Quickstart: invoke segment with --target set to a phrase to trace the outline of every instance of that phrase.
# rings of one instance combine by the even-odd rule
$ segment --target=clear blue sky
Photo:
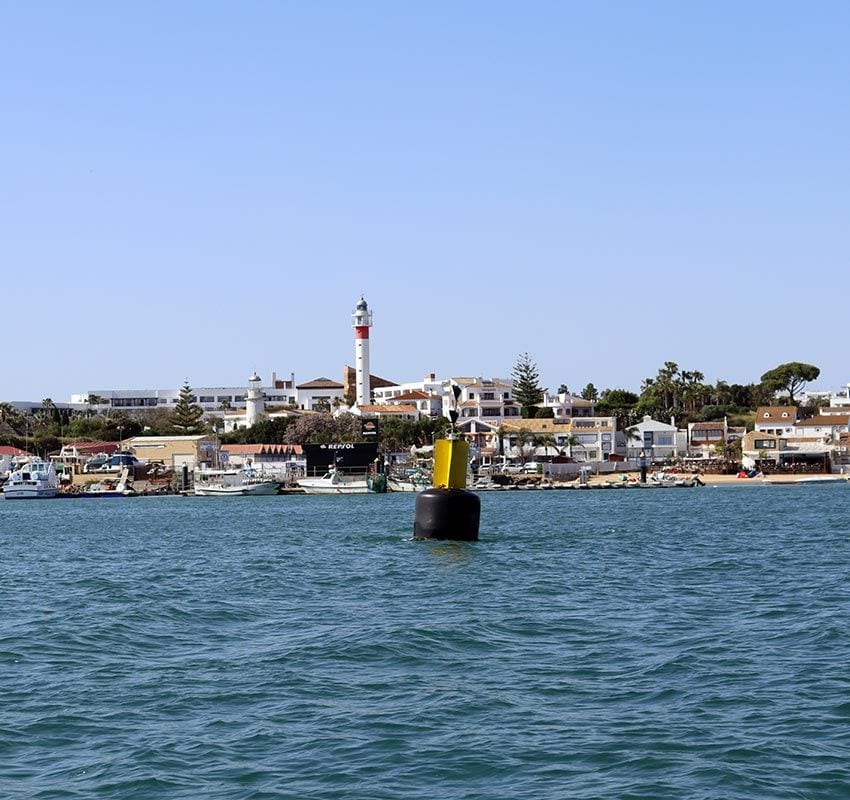
[[[373,309],[372,372],[400,382],[426,374],[507,376],[521,351],[532,354],[547,385],[636,388],[667,359],[730,382],[749,382],[783,361],[802,360],[822,367],[818,386],[831,389],[849,381],[847,305],[850,210],[850,4],[843,2],[603,2],[121,3],[0,3],[0,267],[5,329],[0,399],[66,400],[72,392],[96,389],[242,383],[252,370],[338,378],[354,356],[349,314],[362,291]]]

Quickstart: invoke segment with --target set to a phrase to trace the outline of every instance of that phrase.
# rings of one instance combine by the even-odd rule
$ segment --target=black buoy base
[[[480,499],[478,495],[463,489],[428,488],[417,495],[415,505],[414,538],[421,539],[448,539],[464,541],[478,541],[480,515]]]

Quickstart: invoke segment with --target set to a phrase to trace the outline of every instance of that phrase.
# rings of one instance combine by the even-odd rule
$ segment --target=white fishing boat
[[[194,474],[194,494],[198,496],[236,496],[259,495],[276,495],[281,487],[281,481],[258,472],[250,467],[239,470],[196,470]]]
[[[365,494],[373,491],[367,475],[363,473],[357,474],[344,474],[333,468],[321,477],[298,479],[298,485],[306,494]]]
[[[56,497],[58,490],[58,480],[55,468],[51,462],[38,459],[30,459],[11,472],[2,490],[5,499],[46,499]]]
[[[387,490],[391,492],[419,492],[428,488],[432,485],[432,481],[429,475],[420,471],[416,471],[403,476],[395,476],[389,475],[387,478]]]

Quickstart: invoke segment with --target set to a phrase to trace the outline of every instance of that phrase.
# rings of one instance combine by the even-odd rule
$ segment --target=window
[[[655,436],[655,444],[661,446],[673,446],[673,436],[670,434],[661,434]]]
[[[494,400],[494,393],[492,392],[485,392],[481,394],[481,399],[486,401],[487,400]]]
[[[591,443],[595,444],[597,442],[597,438],[595,434],[582,434],[577,436],[578,441],[583,444]]]
[[[776,441],[771,439],[764,439],[760,440],[756,439],[758,440],[754,440],[754,446],[757,450],[761,450],[776,449]]]
[[[496,417],[501,415],[501,412],[499,408],[481,408],[481,417],[487,416]]]
[[[603,436],[601,437],[603,442],[610,442],[611,440],[611,434],[607,433],[601,435]]]
[[[211,403],[215,402],[215,400],[214,396],[202,396],[198,399],[200,403]]]
[[[475,397],[474,393],[470,392],[469,395],[469,399],[474,399]]]
[[[509,400],[510,398],[510,393],[508,392],[504,392],[503,395],[503,399],[505,400]]]

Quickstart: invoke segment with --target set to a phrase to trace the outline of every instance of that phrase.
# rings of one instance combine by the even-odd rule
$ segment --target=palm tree
[[[92,416],[94,412],[92,407],[104,403],[104,398],[96,394],[91,393],[87,396],[86,401],[89,407],[89,416]]]
[[[534,437],[534,442],[537,447],[542,447],[544,450],[544,456],[548,456],[548,450],[551,446],[555,450],[557,455],[560,455],[561,451],[557,444],[554,436],[550,434],[539,434]]]
[[[16,414],[13,406],[9,402],[0,403],[0,424],[7,423],[11,425],[11,420]]]
[[[572,449],[575,447],[580,447],[585,453],[585,461],[586,459],[586,449],[584,445],[580,440],[576,434],[570,434],[566,440],[566,445],[569,450],[569,454],[570,458],[573,458]]]
[[[631,426],[623,430],[625,438],[626,452],[628,458],[628,451],[631,441],[641,441],[641,437],[637,426]]]

